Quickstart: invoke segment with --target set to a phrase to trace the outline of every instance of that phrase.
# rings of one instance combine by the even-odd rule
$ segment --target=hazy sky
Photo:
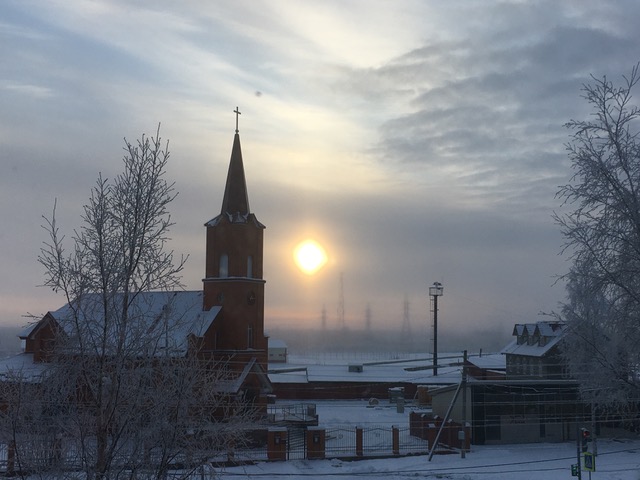
[[[251,209],[265,226],[266,326],[284,322],[318,326],[324,304],[329,326],[336,325],[340,278],[342,272],[347,326],[361,327],[369,303],[374,327],[401,325],[405,295],[411,304],[411,326],[427,325],[429,314],[428,286],[437,280],[445,285],[440,314],[440,328],[476,329],[485,325],[510,330],[515,322],[537,321],[538,312],[556,309],[565,292],[553,280],[569,266],[559,254],[562,238],[550,215],[559,206],[554,193],[571,176],[564,146],[569,133],[562,125],[571,118],[584,118],[590,113],[579,91],[591,74],[619,80],[640,58],[640,3],[632,1],[428,1],[324,0],[166,1],[8,0],[0,3],[0,195],[1,229],[0,324],[26,323],[22,315],[56,309],[64,300],[41,286],[43,271],[36,259],[45,236],[41,215],[50,213],[57,197],[60,226],[70,237],[99,171],[109,178],[121,170],[123,137],[133,140],[162,124],[162,137],[169,140],[172,155],[168,174],[181,194],[171,208],[174,219],[172,249],[191,256],[183,278],[188,289],[199,289],[204,271],[204,223],[219,213],[235,125],[234,107],[241,108],[240,131]],[[305,276],[293,265],[292,250],[307,237],[322,244],[331,258],[315,276]]]

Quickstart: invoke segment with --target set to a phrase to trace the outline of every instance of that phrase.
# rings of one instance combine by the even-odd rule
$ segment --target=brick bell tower
[[[254,358],[266,371],[268,350],[267,339],[264,334],[264,291],[265,281],[263,277],[263,233],[265,228],[250,211],[238,127],[238,117],[240,113],[236,107],[236,128],[221,210],[220,214],[205,224],[206,230],[206,267],[203,282],[203,310],[207,311],[216,305],[222,308],[215,321],[214,350],[226,351],[238,358]]]

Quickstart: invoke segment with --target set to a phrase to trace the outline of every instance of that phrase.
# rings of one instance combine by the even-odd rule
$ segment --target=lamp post
[[[434,282],[433,286],[429,287],[429,294],[432,298],[433,302],[434,326],[433,351],[433,375],[436,376],[438,371],[437,368],[438,365],[437,360],[437,328],[438,306],[438,297],[443,295],[443,288],[442,284],[438,282]]]

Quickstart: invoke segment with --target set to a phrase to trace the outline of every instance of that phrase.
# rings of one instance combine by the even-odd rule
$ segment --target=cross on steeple
[[[237,106],[233,113],[236,113],[236,126],[235,133],[239,133],[238,124],[238,119],[241,112],[240,112],[238,107]]]

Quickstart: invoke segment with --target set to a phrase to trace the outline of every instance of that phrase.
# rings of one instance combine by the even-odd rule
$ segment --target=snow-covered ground
[[[223,469],[217,472],[225,480],[241,478],[271,480],[286,478],[297,478],[312,480],[328,478],[382,478],[386,480],[417,478],[480,480],[563,480],[571,478],[571,465],[577,463],[575,442],[482,446],[472,445],[471,450],[463,460],[459,454],[434,456],[429,463],[427,455],[353,461],[345,461],[329,458],[325,460],[294,460],[283,462],[261,462],[256,464]],[[371,407],[366,400],[342,401],[308,401],[316,403],[320,427],[384,425],[409,426],[409,413],[414,407],[409,400],[402,414],[386,399],[379,399],[379,405]],[[640,480],[640,437],[636,439],[598,439],[598,454],[595,473],[582,472],[582,480]],[[378,364],[379,360],[399,360],[384,358],[347,358],[324,355],[311,358],[293,356],[288,365],[302,365],[308,368],[306,374],[318,374],[335,376],[349,374],[342,371],[332,373],[331,368],[344,367],[349,363],[358,360],[366,366],[364,372],[384,373],[402,378],[400,373],[408,365],[394,362]],[[406,359],[410,365],[429,363],[425,354]],[[453,377],[458,373],[459,367],[443,367],[443,372]],[[417,375],[431,376],[431,371],[418,371]],[[481,357],[493,361],[496,356]]]
[[[339,400],[331,401],[327,400],[317,401],[312,401],[309,403],[315,403],[319,421],[319,426],[329,427],[338,426],[358,426],[363,427],[368,425],[409,426],[409,413],[414,407],[410,402],[405,406],[404,412],[399,413],[396,405],[389,403],[389,399],[380,399],[378,405],[372,406],[366,400]],[[423,412],[426,410],[419,410]]]
[[[427,478],[481,480],[565,480],[571,478],[571,464],[576,463],[576,443],[557,444],[529,444],[502,446],[472,446],[472,451],[463,459],[458,455],[434,456],[430,463],[427,456],[421,456],[348,462],[333,459],[321,460],[297,460],[285,462],[265,462],[247,466],[228,468],[219,473],[222,479],[228,480],[241,478],[271,480],[286,478],[302,478],[310,480],[329,478],[383,478],[387,480],[414,478]],[[599,454],[596,461],[596,471],[589,476],[588,472],[582,471],[582,479],[640,480],[640,440],[606,440],[600,439],[598,443]]]
[[[387,480],[414,478],[428,478],[478,480],[565,480],[571,478],[571,465],[577,463],[575,442],[480,446],[472,445],[471,450],[463,460],[459,454],[433,456],[430,463],[426,455],[371,460],[373,459],[347,462],[335,459],[317,460],[293,460],[285,462],[262,462],[252,465],[224,469],[221,473],[221,478],[228,480],[240,478],[270,480],[286,478],[302,478],[310,480],[325,478],[383,478]],[[320,426],[330,427],[337,426],[397,425],[408,426],[408,414],[414,407],[409,403],[402,414],[398,412],[396,406],[383,399],[376,407],[368,407],[368,401],[316,401]],[[640,480],[640,438],[634,439],[598,439],[598,456],[596,460],[596,473],[582,472],[582,479]]]

